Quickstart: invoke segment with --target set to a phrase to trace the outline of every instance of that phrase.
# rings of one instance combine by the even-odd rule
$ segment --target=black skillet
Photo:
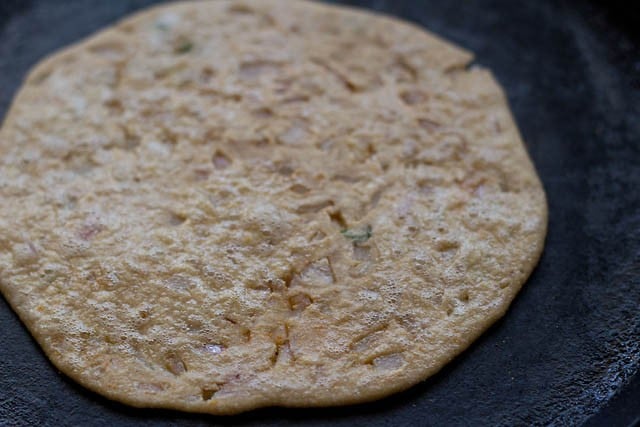
[[[42,426],[187,425],[233,424],[264,425],[511,425],[577,425],[628,426],[640,419],[640,151],[640,54],[638,14],[622,0],[602,6],[583,0],[563,3],[552,0],[426,0],[422,1],[365,0],[344,2],[383,11],[414,21],[477,53],[477,63],[492,69],[505,88],[526,143],[547,191],[550,209],[550,225],[545,252],[538,267],[505,317],[441,373],[408,391],[375,403],[350,407],[306,410],[264,409],[228,419],[159,410],[137,410],[107,400],[81,388],[55,370],[3,299],[0,303],[0,426],[38,425]],[[44,55],[77,40],[154,0],[0,0],[0,117],[4,114],[27,69]]]

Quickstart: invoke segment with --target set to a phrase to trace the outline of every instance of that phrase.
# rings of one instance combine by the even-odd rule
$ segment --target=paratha
[[[469,65],[473,55],[414,25],[365,11],[302,1],[270,0],[217,1],[173,3],[148,9],[46,59],[33,69],[16,97],[0,133],[0,289],[56,367],[91,390],[129,405],[228,414],[265,406],[326,406],[371,401],[412,386],[438,371],[503,314],[539,259],[546,231],[547,215],[544,191],[527,154],[501,88],[486,69]]]

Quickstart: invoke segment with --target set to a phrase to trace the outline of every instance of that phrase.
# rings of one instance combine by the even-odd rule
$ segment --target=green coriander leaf
[[[175,52],[178,53],[183,54],[189,52],[193,49],[193,43],[189,41],[184,41],[178,45],[175,49]]]
[[[349,229],[345,229],[341,231],[341,234],[348,239],[352,240],[355,243],[362,243],[367,241],[372,235],[372,228],[369,224],[364,227],[355,228]]]

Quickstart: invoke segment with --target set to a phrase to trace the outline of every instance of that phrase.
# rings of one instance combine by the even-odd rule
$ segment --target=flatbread
[[[245,0],[176,3],[149,9],[45,60],[30,73],[0,132],[0,289],[54,364],[64,373],[99,394],[131,405],[229,414],[264,406],[313,406],[348,404],[380,398],[425,380],[463,350],[504,312],[536,264],[542,250],[547,220],[545,195],[520,138],[501,89],[486,69],[468,66],[473,55],[409,24],[363,11],[302,1]]]

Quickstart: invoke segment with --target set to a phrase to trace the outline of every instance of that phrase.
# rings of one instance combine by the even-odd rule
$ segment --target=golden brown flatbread
[[[0,289],[56,366],[79,383],[110,398],[133,405],[227,414],[269,405],[294,406],[338,405],[373,400],[406,388],[434,374],[502,315],[538,261],[546,231],[546,198],[513,121],[503,93],[487,70],[468,66],[472,55],[408,23],[362,11],[302,1],[270,0],[181,2],[149,9],[45,60],[31,73],[10,110],[0,133]]]

